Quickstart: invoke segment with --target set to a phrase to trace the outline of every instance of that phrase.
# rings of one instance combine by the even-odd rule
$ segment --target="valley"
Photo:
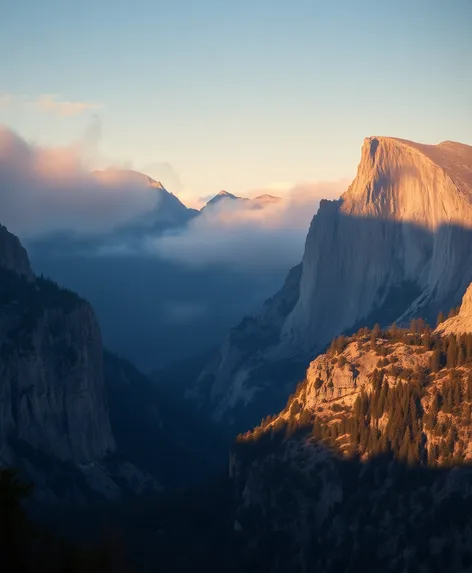
[[[472,221],[471,147],[449,142],[427,147],[393,138],[366,138],[355,180],[338,201],[323,201],[311,222],[301,263],[290,270],[281,289],[229,331],[219,351],[197,346],[177,360],[143,327],[150,350],[167,358],[144,374],[129,360],[114,353],[113,337],[104,346],[101,331],[113,330],[102,310],[116,282],[113,318],[124,323],[123,346],[141,345],[132,318],[139,325],[153,295],[129,291],[145,283],[154,291],[148,272],[170,283],[169,294],[181,280],[198,292],[198,281],[187,268],[174,278],[153,260],[136,254],[95,263],[105,298],[98,305],[101,315],[81,296],[32,271],[27,249],[3,226],[0,235],[1,417],[0,449],[2,498],[9,522],[0,540],[20,571],[30,571],[39,557],[53,570],[148,571],[233,571],[237,573],[292,571],[468,571],[472,564],[470,519],[472,438],[472,269],[469,246]],[[85,283],[95,276],[88,269],[92,252],[111,239],[105,235],[85,241],[49,239],[30,248],[48,258],[52,275],[60,284],[68,265]],[[215,280],[200,278],[229,300],[232,290],[244,293],[231,271],[213,269]],[[214,341],[220,331],[210,322],[196,318],[196,336],[208,329]],[[206,204],[205,211],[227,202],[239,201],[225,192]],[[116,230],[117,236],[142,232],[136,227]],[[120,294],[120,274],[132,279]],[[201,217],[195,209],[180,226]],[[163,328],[149,314],[154,330]],[[222,326],[234,315],[228,309]],[[163,294],[162,310],[170,305]],[[221,280],[233,285],[221,289]],[[179,340],[187,348],[190,338]],[[153,184],[160,194],[168,191]]]

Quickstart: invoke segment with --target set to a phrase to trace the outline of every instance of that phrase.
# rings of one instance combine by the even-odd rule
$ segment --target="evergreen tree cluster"
[[[31,347],[31,335],[34,331],[38,320],[49,309],[60,309],[65,313],[72,311],[82,300],[78,295],[71,291],[60,287],[52,281],[42,276],[32,280],[5,269],[0,269],[0,307],[3,316],[7,318],[12,317],[10,321],[4,320],[9,327],[5,334],[5,339],[0,349],[2,356],[6,357],[16,349],[27,349]]]
[[[423,319],[413,319],[408,328],[399,328],[395,324],[385,330],[376,324],[373,329],[362,328],[353,336],[339,336],[333,340],[327,352],[341,368],[347,361],[342,354],[349,344],[356,342],[369,350],[374,350],[380,357],[371,378],[371,391],[362,390],[352,408],[335,404],[329,418],[303,408],[307,381],[300,382],[287,404],[288,421],[273,416],[265,419],[259,427],[239,438],[239,443],[247,441],[271,449],[277,442],[297,436],[310,437],[347,454],[365,457],[388,454],[410,465],[425,465],[432,466],[463,462],[465,449],[464,440],[459,435],[459,427],[472,436],[472,334],[436,336]],[[431,352],[429,367],[416,369],[400,367],[394,354],[394,343],[400,343],[418,348],[418,352]],[[316,391],[325,383],[318,377],[314,384]],[[438,386],[436,381],[438,374],[444,381]],[[456,315],[459,309],[453,309],[448,317]],[[389,385],[386,375],[395,382]],[[438,321],[446,320],[440,314]]]

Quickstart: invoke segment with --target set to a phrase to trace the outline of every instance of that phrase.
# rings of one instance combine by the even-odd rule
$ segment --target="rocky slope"
[[[126,487],[131,491],[152,482],[127,461],[116,457],[116,447],[110,424],[105,388],[103,368],[103,355],[99,327],[93,311],[89,304],[76,295],[43,278],[33,278],[27,255],[16,238],[4,229],[0,238],[0,261],[7,261],[0,269],[0,420],[0,464],[17,466],[36,486],[36,499],[44,501],[71,500],[80,501],[96,494],[107,497],[119,496]]]
[[[469,571],[472,565],[472,521],[469,514],[472,503],[471,441],[472,430],[472,332],[441,336],[432,333],[422,321],[413,321],[410,329],[362,330],[350,338],[340,337],[333,342],[328,353],[320,356],[310,364],[305,378],[280,414],[266,419],[258,428],[239,437],[229,466],[236,494],[235,528],[249,556],[256,545],[266,555],[265,571],[297,570],[348,571],[366,570],[379,571]]]
[[[451,317],[439,325],[435,332],[439,334],[459,334],[472,332],[472,283],[468,288],[462,300],[462,303],[459,312],[456,316]]]
[[[247,411],[246,404],[250,399],[253,411],[261,413],[264,405],[281,407],[280,400],[272,398],[277,383],[272,376],[261,375],[268,365],[290,358],[306,363],[336,335],[354,330],[360,324],[401,322],[419,314],[430,319],[441,309],[458,304],[472,278],[472,252],[469,247],[472,236],[472,147],[449,141],[433,146],[387,137],[370,137],[365,140],[357,175],[350,187],[338,201],[322,201],[308,232],[299,280],[289,280],[276,297],[266,303],[260,316],[246,320],[231,332],[214,364],[204,372],[190,393],[204,402],[205,387],[211,386],[210,408],[216,419],[231,419],[239,428],[255,420]],[[278,305],[281,299],[288,301],[276,310],[274,322],[270,321],[272,303]],[[264,339],[264,345],[251,344],[256,339]],[[297,382],[295,373],[289,383]],[[268,368],[271,373],[281,367]]]

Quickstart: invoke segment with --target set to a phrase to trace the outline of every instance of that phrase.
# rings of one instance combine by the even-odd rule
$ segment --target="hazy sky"
[[[31,141],[43,145],[64,145],[87,136],[92,146],[98,142],[101,164],[112,162],[144,170],[161,179],[172,192],[203,196],[225,189],[238,193],[282,182],[331,180],[354,175],[363,138],[369,135],[391,135],[431,143],[449,139],[472,144],[472,0],[93,0],[0,0],[0,121]]]

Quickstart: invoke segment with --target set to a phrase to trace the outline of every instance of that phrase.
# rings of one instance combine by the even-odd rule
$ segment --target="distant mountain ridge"
[[[233,202],[237,205],[242,204],[244,208],[255,209],[265,208],[268,205],[276,203],[283,200],[279,197],[268,194],[263,194],[253,198],[241,197],[223,190],[209,200],[207,202],[200,211],[201,212],[211,207],[226,205],[231,206]]]

